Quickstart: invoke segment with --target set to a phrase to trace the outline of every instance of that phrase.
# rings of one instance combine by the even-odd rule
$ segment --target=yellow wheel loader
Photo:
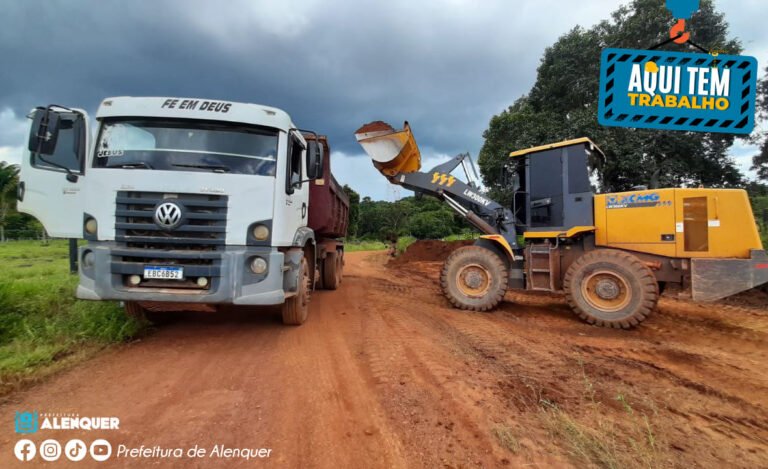
[[[514,195],[511,206],[503,206],[482,193],[476,184],[463,182],[451,174],[460,164],[467,170],[467,155],[461,155],[427,172],[420,172],[420,153],[408,123],[399,131],[380,121],[362,126],[356,133],[357,140],[373,160],[375,166],[391,183],[441,199],[483,233],[474,245],[457,249],[445,260],[440,280],[445,297],[458,309],[488,312],[500,303],[508,289],[563,292],[574,313],[588,323],[604,327],[631,328],[645,320],[656,307],[661,291],[670,284],[690,293],[694,301],[714,301],[768,283],[768,259],[762,245],[747,194],[743,190],[670,188],[649,190],[641,186],[632,192],[593,194],[590,172],[606,158],[600,149],[586,137],[510,153],[506,179]]]

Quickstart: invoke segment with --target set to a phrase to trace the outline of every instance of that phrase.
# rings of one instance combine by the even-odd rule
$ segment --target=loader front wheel
[[[310,277],[308,263],[306,258],[302,258],[301,264],[299,268],[299,273],[298,286],[296,294],[287,299],[282,306],[282,320],[285,325],[301,325],[306,321],[308,314],[310,291]]]
[[[567,300],[574,313],[589,324],[605,327],[628,329],[636,326],[646,319],[656,307],[659,296],[659,285],[651,270],[636,257],[626,252],[611,250],[594,250],[577,259],[569,268],[564,279],[564,288]]]
[[[444,294],[454,307],[461,309],[475,311],[488,311],[497,306],[502,300],[507,289],[508,281],[508,272],[503,260],[495,253],[483,247],[477,246],[466,246],[454,251],[445,262],[441,274],[441,286]]]

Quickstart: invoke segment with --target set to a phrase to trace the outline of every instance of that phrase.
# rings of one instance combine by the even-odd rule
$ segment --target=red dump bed
[[[318,138],[324,150],[323,177],[310,182],[310,186],[308,214],[308,226],[314,231],[317,238],[340,238],[345,237],[347,233],[349,212],[349,200],[346,194],[331,173],[330,156],[330,150],[326,136],[319,136]],[[304,135],[307,140],[313,140],[313,135]]]

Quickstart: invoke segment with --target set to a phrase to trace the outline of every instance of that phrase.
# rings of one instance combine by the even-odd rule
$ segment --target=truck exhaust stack
[[[409,125],[406,121],[402,130],[396,130],[386,122],[376,121],[363,126],[354,133],[358,142],[372,159],[375,167],[384,175],[388,177],[401,173],[412,173],[417,171],[421,168],[420,153]]]

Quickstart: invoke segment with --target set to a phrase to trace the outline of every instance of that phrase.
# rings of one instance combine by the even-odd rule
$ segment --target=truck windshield
[[[104,120],[95,150],[94,167],[190,171],[262,175],[275,176],[278,139],[278,130],[232,123],[183,120],[121,118]]]

